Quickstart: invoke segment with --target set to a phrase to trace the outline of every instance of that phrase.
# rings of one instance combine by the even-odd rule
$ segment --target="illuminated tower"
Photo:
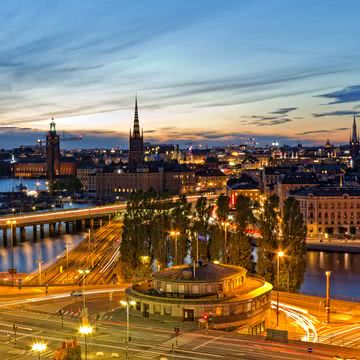
[[[46,138],[46,143],[47,165],[47,176],[49,180],[55,179],[60,173],[60,139],[56,132],[55,123],[53,118],[50,124],[50,129]]]
[[[352,159],[353,160],[359,156],[360,152],[360,146],[359,137],[357,132],[356,115],[354,114],[353,124],[352,131],[350,135],[350,151]]]
[[[129,165],[134,166],[138,165],[142,163],[144,159],[144,152],[143,135],[143,131],[140,132],[140,127],[139,122],[138,111],[137,96],[135,102],[135,112],[134,117],[133,132],[130,128],[129,145]]]

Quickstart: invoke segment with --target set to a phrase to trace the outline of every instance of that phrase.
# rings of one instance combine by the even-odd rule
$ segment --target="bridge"
[[[76,209],[58,210],[10,215],[0,216],[0,229],[2,233],[2,246],[8,246],[8,233],[10,233],[12,244],[16,245],[19,234],[21,243],[26,240],[26,227],[32,226],[33,230],[33,240],[36,241],[39,233],[41,238],[45,238],[45,228],[48,232],[49,236],[62,233],[64,224],[66,233],[78,231],[85,231],[86,228],[92,229],[96,227],[100,227],[106,222],[110,222],[112,217],[119,215],[126,209],[126,202],[122,202],[117,204],[99,206],[82,209]],[[202,195],[193,195],[188,197],[188,202],[194,202]],[[175,202],[179,197],[175,196],[170,199]],[[218,195],[208,195],[207,198],[210,199]]]

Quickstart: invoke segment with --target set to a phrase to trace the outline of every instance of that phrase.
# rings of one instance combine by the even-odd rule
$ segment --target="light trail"
[[[63,298],[72,297],[71,292],[64,292],[66,293],[62,293],[50,295],[36,297],[10,301],[0,303],[0,307],[5,307],[22,304],[29,303],[33,303],[45,301],[50,300],[62,299]],[[119,288],[115,289],[113,288],[110,288],[106,289],[98,289],[83,291],[84,296],[85,295],[92,295],[105,293],[112,292],[122,292],[126,289],[124,288]]]
[[[109,269],[111,265],[115,262],[117,257],[118,257],[119,253],[119,246],[114,252],[110,259],[109,260],[100,271],[100,273],[102,273]]]
[[[308,311],[304,309],[290,305],[285,304],[283,303],[279,303],[279,311],[284,312],[287,316],[291,318],[305,331],[306,335],[302,339],[303,341],[318,342],[318,334],[314,322],[318,320],[313,316],[308,314]],[[272,300],[272,308],[276,310],[276,302]]]

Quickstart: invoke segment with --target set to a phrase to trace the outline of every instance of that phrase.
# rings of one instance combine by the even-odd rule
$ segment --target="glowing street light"
[[[327,271],[325,272],[326,278],[326,301],[325,306],[327,317],[327,323],[331,322],[330,321],[330,281],[331,271]]]
[[[178,231],[170,231],[170,236],[174,238],[175,240],[175,265],[179,264],[178,263],[178,258],[177,254],[178,256],[177,243],[178,237],[180,234],[180,232]]]
[[[83,285],[82,283],[83,291],[83,310],[84,316],[87,313],[86,308],[86,302],[85,291],[86,285],[85,278],[86,280],[86,275],[90,273],[90,270],[86,269],[80,269],[78,270],[79,274],[83,276]]]
[[[222,222],[221,224],[224,228],[224,260],[223,258],[225,265],[227,262],[227,227],[231,224],[228,222]]]
[[[144,256],[140,256],[140,260],[142,264],[147,265],[145,264],[149,264],[150,260],[150,257],[145,255]]]
[[[31,348],[32,351],[38,354],[38,359],[40,360],[41,358],[41,353],[45,352],[47,348],[47,345],[45,343],[39,342],[37,342],[33,344]]]
[[[87,337],[91,335],[93,331],[93,328],[89,325],[81,325],[79,329],[80,334],[84,336],[85,346],[85,360],[87,360],[88,347],[87,344]]]
[[[282,251],[278,251],[277,254],[277,301],[276,312],[277,326],[279,326],[279,295],[280,277],[280,258],[284,256],[286,254]]]
[[[124,300],[121,300],[120,303],[122,306],[126,307],[127,317],[127,323],[126,340],[126,360],[128,357],[128,352],[129,336],[129,307],[131,306],[135,306],[136,304],[136,302],[132,300],[128,301]]]

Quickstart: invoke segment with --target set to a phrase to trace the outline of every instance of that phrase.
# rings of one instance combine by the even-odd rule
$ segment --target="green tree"
[[[77,192],[81,191],[82,187],[82,185],[80,181],[76,176],[72,175],[70,176],[63,177],[55,180],[52,185],[52,190],[56,191],[60,191]]]
[[[219,223],[224,222],[228,220],[228,216],[230,211],[229,204],[229,197],[223,194],[222,194],[217,198],[216,205],[216,213]]]
[[[229,204],[229,200],[228,196],[222,194],[217,197],[216,203],[216,209],[215,213],[217,218],[217,223],[213,224],[209,227],[210,233],[211,235],[209,239],[209,258],[213,260],[217,260],[222,259],[223,262],[226,262],[225,257],[225,248],[226,244],[225,233],[225,226],[227,226],[228,218],[230,211]]]
[[[259,228],[261,236],[258,242],[258,253],[257,270],[258,274],[264,277],[268,281],[273,284],[276,276],[276,254],[278,250],[279,234],[279,224],[278,213],[279,199],[277,195],[272,195],[264,202],[264,208],[259,217]]]
[[[192,254],[192,258],[196,260],[197,250],[199,257],[209,257],[209,251],[208,246],[211,234],[210,230],[211,230],[209,222],[211,216],[212,208],[208,203],[206,197],[200,197],[197,202],[195,206],[195,211],[193,215],[193,226],[192,228],[193,232],[192,247],[191,245]]]
[[[141,266],[141,256],[151,256],[150,249],[150,245],[147,237],[145,223],[146,225],[146,217],[144,221],[144,209],[143,205],[144,201],[144,195],[140,192],[132,195],[129,200],[124,218],[124,222],[120,252],[121,263],[124,265],[124,269],[133,270],[132,274],[130,270],[123,274],[128,278],[131,277],[136,271],[139,266]]]
[[[281,260],[280,285],[280,289],[284,290],[288,288],[291,291],[299,291],[304,279],[304,275],[306,270],[306,227],[300,209],[299,203],[296,199],[289,197],[284,201],[283,218],[281,226],[282,231],[281,248],[284,251],[285,255]]]
[[[175,263],[175,244],[177,241],[177,260],[178,264],[182,264],[185,258],[188,253],[190,246],[191,208],[191,203],[188,202],[185,195],[181,195],[177,201],[175,202],[174,206],[171,210],[171,219],[170,232],[173,232],[173,236],[170,235],[171,241],[170,243],[171,255],[174,265]]]
[[[253,218],[252,213],[252,208],[250,199],[247,197],[241,195],[237,198],[235,215],[236,233],[229,236],[228,262],[232,264],[241,266],[252,272],[254,271],[254,265],[252,253],[252,248],[251,241],[246,231]]]

